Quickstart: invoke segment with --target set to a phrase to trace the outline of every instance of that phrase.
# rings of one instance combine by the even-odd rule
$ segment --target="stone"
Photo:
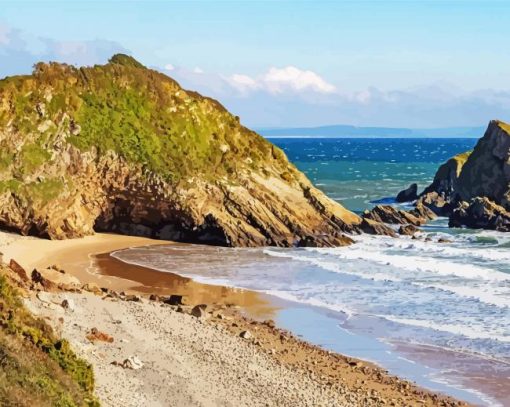
[[[168,298],[163,301],[165,303],[171,305],[183,305],[182,298],[183,300],[183,296],[181,295],[170,295]]]
[[[438,241],[438,243],[452,243],[452,240],[451,240],[444,238],[439,238]]]
[[[206,311],[207,305],[205,304],[201,304],[193,307],[191,311],[191,315],[196,316],[194,317],[200,318],[204,317],[206,314],[205,309]]]
[[[47,291],[54,291],[57,289],[57,285],[55,284],[51,281],[47,279],[36,269],[35,268],[32,272],[31,277],[33,283],[39,286],[43,289]]]
[[[417,204],[416,211],[421,209],[417,209],[423,207],[427,208],[438,216],[449,216],[452,206],[449,201],[446,200],[444,196],[436,192],[430,192],[423,195],[418,199]]]
[[[142,299],[138,296],[133,294],[129,295],[127,295],[124,299],[125,301],[136,302],[140,302],[141,300]]]
[[[426,223],[426,219],[420,218],[415,216],[411,213],[407,211],[397,209],[390,205],[377,205],[369,211],[369,210],[364,211],[362,217],[365,219],[369,219],[377,222],[391,224],[409,224],[417,226],[420,226]]]
[[[103,293],[101,289],[97,284],[89,282],[89,283],[84,284],[82,287],[83,290],[86,291],[90,292],[96,295],[102,295],[102,293]]]
[[[458,207],[454,209],[449,219],[449,227],[460,227],[464,226],[476,229],[487,229],[505,232],[510,232],[510,213],[503,207],[484,197],[478,197],[468,202],[461,202]]]
[[[9,263],[9,267],[15,274],[19,276],[22,281],[27,282],[30,280],[27,273],[23,267],[13,259],[11,259]]]
[[[141,369],[143,367],[143,363],[142,362],[138,357],[134,356],[130,356],[130,357],[124,360],[121,365],[123,368],[135,370]]]
[[[266,320],[262,323],[265,325],[270,328],[275,328],[275,326],[276,326],[274,321],[270,319],[271,320]]]
[[[417,191],[418,187],[416,183],[413,183],[407,188],[399,192],[396,197],[396,202],[402,203],[405,202],[410,202],[415,200],[418,198]]]
[[[160,301],[160,297],[158,295],[152,294],[149,296],[149,300],[152,301],[156,302]]]
[[[250,331],[246,330],[247,331],[242,331],[239,336],[244,339],[251,339],[252,337],[252,333],[251,335]]]
[[[392,228],[388,226],[383,223],[372,220],[364,217],[360,225],[360,229],[364,232],[370,234],[380,235],[384,235],[393,237],[397,236],[395,232]]]
[[[401,235],[405,235],[412,236],[416,233],[420,231],[420,229],[413,225],[403,225],[399,227],[398,233]]]
[[[89,333],[86,336],[87,339],[92,342],[99,341],[110,343],[114,341],[113,337],[105,333],[100,331],[96,328],[92,328]]]
[[[74,311],[75,309],[75,305],[73,300],[71,299],[64,299],[61,304],[61,306],[65,309],[70,311]]]

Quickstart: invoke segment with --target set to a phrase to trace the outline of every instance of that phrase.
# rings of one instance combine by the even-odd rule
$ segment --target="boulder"
[[[367,218],[363,218],[363,220],[360,226],[361,230],[365,233],[379,235],[383,235],[395,237],[396,235],[395,231],[390,227],[381,222],[377,222],[373,220]]]
[[[18,275],[23,282],[27,282],[30,280],[27,273],[23,267],[13,259],[11,259],[9,264],[9,268],[17,275]]]
[[[51,281],[47,279],[36,269],[34,269],[31,274],[31,279],[34,284],[38,287],[44,290],[49,291],[56,291],[57,289],[57,285]]]
[[[390,205],[377,205],[370,211],[366,210],[362,216],[365,219],[369,219],[378,222],[386,223],[391,224],[411,224],[417,226],[423,225],[426,221],[426,219],[417,217],[411,213],[407,211],[397,209]]]
[[[139,358],[135,356],[130,356],[130,357],[124,360],[121,365],[124,368],[135,370],[141,369],[143,366],[143,364]]]
[[[207,305],[205,304],[201,304],[193,307],[191,311],[191,315],[196,316],[194,317],[200,318],[204,317],[206,314],[205,309],[206,311]]]
[[[416,202],[415,207],[414,209],[409,211],[411,214],[419,218],[422,218],[428,220],[432,220],[437,218],[437,214],[429,208],[428,207],[424,205],[423,201],[421,199]]]
[[[163,301],[165,303],[171,305],[181,305],[184,303],[182,302],[183,296],[181,295],[170,295],[168,298]]]
[[[65,309],[70,311],[74,311],[75,309],[75,305],[73,300],[71,299],[67,299],[67,298],[62,301],[61,306]]]
[[[418,187],[416,183],[413,183],[407,188],[399,192],[396,197],[396,201],[400,203],[406,202],[410,202],[415,200],[418,198],[417,191]]]
[[[453,210],[449,220],[449,227],[460,227],[464,226],[477,229],[487,229],[508,232],[510,231],[510,213],[502,206],[498,205],[485,197],[478,197],[468,202],[462,202]]]
[[[448,216],[451,212],[452,208],[452,204],[446,200],[444,195],[437,192],[428,192],[420,197],[417,202],[416,207],[414,211],[424,211],[423,207],[426,208],[437,216]]]
[[[242,331],[239,336],[244,339],[251,339],[252,337],[252,335],[249,330],[248,332],[246,329],[246,331]]]
[[[409,225],[403,225],[399,227],[398,233],[401,235],[405,235],[412,236],[416,233],[420,231],[420,229],[413,225],[407,224]]]
[[[110,343],[114,341],[113,337],[105,333],[100,331],[96,328],[92,328],[89,333],[86,336],[87,339],[92,342],[99,341]]]

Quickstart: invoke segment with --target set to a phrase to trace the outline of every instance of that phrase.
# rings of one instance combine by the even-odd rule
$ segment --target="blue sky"
[[[29,72],[33,63],[39,60],[55,60],[82,65],[104,63],[110,54],[120,51],[131,54],[146,65],[161,70],[180,81],[185,86],[217,98],[250,126],[309,126],[340,123],[362,125],[433,127],[482,125],[494,118],[510,120],[510,1],[458,1],[366,1],[346,2],[295,1],[181,2],[124,1],[0,2],[0,76]]]

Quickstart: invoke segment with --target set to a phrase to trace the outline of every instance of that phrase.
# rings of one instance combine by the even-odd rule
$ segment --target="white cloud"
[[[193,70],[193,72],[196,74],[203,74],[204,72],[201,68],[197,66],[197,68],[196,66]]]
[[[336,91],[335,86],[329,83],[313,71],[303,70],[293,66],[289,66],[282,68],[278,68],[272,67],[263,77],[263,81],[267,90],[273,93],[282,93],[289,90],[298,92],[305,91],[312,91],[320,93],[332,93]]]
[[[165,65],[164,68],[165,69],[169,71],[173,71],[175,68],[175,66],[169,63]]]
[[[254,79],[247,75],[239,74],[235,74],[226,79],[233,87],[242,93],[245,93],[249,91],[256,90],[260,86]]]
[[[329,83],[315,72],[307,70],[302,70],[293,66],[289,66],[282,68],[271,67],[264,74],[254,77],[242,74],[235,74],[225,79],[235,89],[244,94],[250,91],[261,90],[272,94],[299,93],[309,92],[323,94],[329,94],[337,92],[335,86]]]

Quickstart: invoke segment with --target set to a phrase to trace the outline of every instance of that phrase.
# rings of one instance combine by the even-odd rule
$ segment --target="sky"
[[[34,63],[40,61],[57,61],[80,65],[103,64],[117,51],[130,54],[145,65],[168,74],[187,88],[218,99],[247,125],[254,127],[292,127],[340,124],[425,128],[485,125],[490,119],[510,120],[510,1],[361,1],[233,1],[229,2],[207,1],[38,1],[0,1],[0,77],[30,73]]]

